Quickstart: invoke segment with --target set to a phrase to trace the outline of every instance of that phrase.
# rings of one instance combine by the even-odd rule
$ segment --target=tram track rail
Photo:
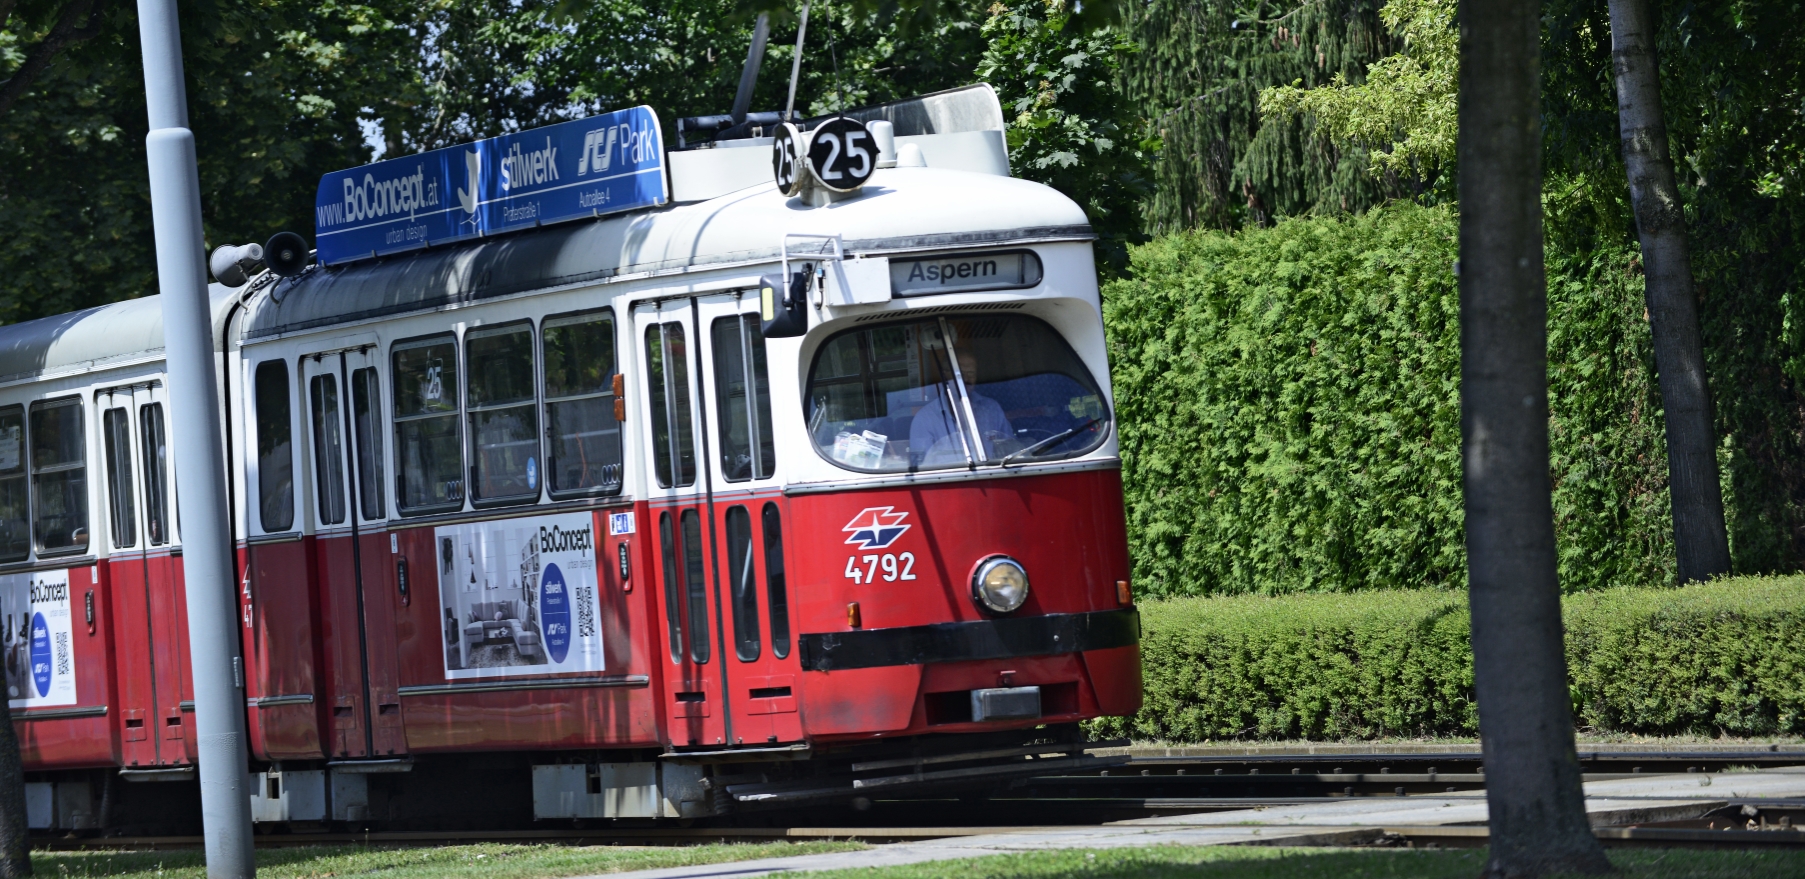
[[[768,812],[705,819],[696,826],[578,826],[483,830],[307,830],[257,834],[259,847],[354,845],[405,847],[481,843],[584,845],[687,845],[708,842],[855,840],[876,844],[1019,832],[1091,828],[1137,818],[1379,798],[1481,794],[1484,788],[1483,762],[1477,748],[1467,752],[1330,754],[1180,755],[1107,754],[1128,759],[1105,767],[1075,770],[1062,761],[1049,773],[1005,782],[985,794],[868,800],[860,810],[800,809],[790,815]],[[1641,826],[1596,828],[1606,845],[1768,846],[1805,847],[1805,819],[1805,800],[1731,798],[1711,815]],[[1805,764],[1805,749],[1689,751],[1587,751],[1580,754],[1586,782],[1656,775],[1729,772]],[[1488,837],[1483,826],[1328,827],[1301,838],[1293,833],[1277,844],[1455,846],[1483,845]],[[162,850],[200,847],[201,836],[67,836],[34,836],[33,846],[50,850]],[[1000,810],[1008,810],[1010,824],[996,822]]]

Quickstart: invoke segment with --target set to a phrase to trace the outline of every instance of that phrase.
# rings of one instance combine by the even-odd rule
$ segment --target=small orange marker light
[[[1133,604],[1133,597],[1128,580],[1120,580],[1116,582],[1116,590],[1118,603],[1125,606]]]
[[[858,629],[862,626],[860,607],[858,602],[852,602],[847,605],[847,623],[850,628]]]

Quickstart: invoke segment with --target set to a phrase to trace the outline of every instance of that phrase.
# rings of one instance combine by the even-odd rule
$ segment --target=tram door
[[[376,348],[372,345],[303,356],[300,368],[306,425],[316,564],[321,576],[321,613],[325,646],[331,757],[380,758],[407,752],[398,695],[399,673],[394,633],[397,601],[387,523],[382,422],[383,403]]]
[[[720,621],[708,509],[700,431],[702,401],[698,378],[701,366],[692,300],[680,299],[639,305],[634,312],[633,326],[642,386],[639,423],[652,466],[647,488],[649,520],[640,528],[654,543],[655,567],[654,586],[663,621],[661,661],[668,662],[662,697],[673,746],[728,745],[728,694],[722,674]]]
[[[169,447],[168,412],[161,383],[105,390],[96,395],[106,491],[108,569],[113,616],[121,625],[114,648],[123,660],[118,663],[123,758],[126,767],[189,763],[192,718],[183,593],[177,553],[173,467]]]
[[[755,290],[697,299],[697,310],[703,332],[709,461],[705,471],[710,481],[725,626],[722,654],[727,666],[733,743],[749,747],[801,741],[802,731],[797,708],[800,668],[793,647],[784,555],[785,514],[771,414],[771,385]]]

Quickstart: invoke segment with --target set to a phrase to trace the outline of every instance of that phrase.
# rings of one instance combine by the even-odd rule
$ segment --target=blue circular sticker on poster
[[[46,621],[42,613],[33,616],[30,652],[30,659],[35,686],[40,698],[47,696],[52,676],[52,664],[50,639]]]
[[[545,568],[541,580],[541,626],[547,652],[554,663],[562,664],[566,659],[570,645],[571,621],[571,605],[565,580],[557,564],[548,564]]]

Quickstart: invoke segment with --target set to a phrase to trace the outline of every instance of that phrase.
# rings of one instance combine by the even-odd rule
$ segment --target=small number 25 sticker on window
[[[915,556],[911,551],[898,554],[886,553],[881,555],[875,554],[849,556],[847,560],[844,575],[856,584],[864,584],[880,581],[889,582],[917,580],[913,571]]]

